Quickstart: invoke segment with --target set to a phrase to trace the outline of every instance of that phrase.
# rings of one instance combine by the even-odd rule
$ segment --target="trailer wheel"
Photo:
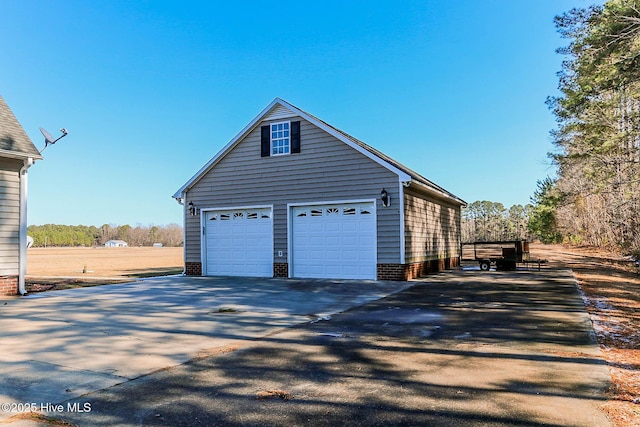
[[[483,271],[488,271],[490,270],[491,262],[488,260],[484,260],[480,261],[480,269]]]

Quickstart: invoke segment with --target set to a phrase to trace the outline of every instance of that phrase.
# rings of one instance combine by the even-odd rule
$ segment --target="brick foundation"
[[[202,263],[200,262],[186,262],[185,265],[185,274],[188,276],[201,276],[202,274]]]
[[[281,263],[275,262],[273,265],[273,277],[283,278],[287,278],[288,276],[288,263]]]
[[[405,281],[421,277],[431,273],[453,268],[460,265],[460,258],[450,258],[405,264],[377,264],[377,280],[382,280]],[[185,265],[185,272],[187,276],[202,276],[202,264],[199,262],[187,262]],[[279,277],[284,278],[288,277],[288,263],[273,263],[273,277]],[[17,278],[14,278],[15,282],[12,295],[17,294]],[[0,295],[2,294],[3,288],[3,278],[0,278]]]
[[[0,278],[0,296],[13,296],[18,295],[18,276],[5,276]]]
[[[377,264],[377,280],[384,280],[405,281],[421,277],[429,274],[456,267],[460,265],[460,260],[457,256],[456,258],[450,258],[426,261],[406,264]]]

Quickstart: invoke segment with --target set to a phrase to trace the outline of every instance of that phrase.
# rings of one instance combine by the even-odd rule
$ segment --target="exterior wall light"
[[[197,214],[197,209],[193,202],[191,200],[188,204],[188,211],[191,216],[196,216]]]
[[[383,206],[386,207],[390,206],[390,196],[389,196],[387,191],[383,188],[380,194],[380,196]]]

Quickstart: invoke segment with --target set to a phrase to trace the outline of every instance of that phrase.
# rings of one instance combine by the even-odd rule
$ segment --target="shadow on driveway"
[[[129,283],[42,293],[5,301],[0,307],[0,401],[12,404],[34,403],[37,408],[49,403],[55,404],[159,371],[249,340],[255,340],[296,324],[305,323],[399,291],[412,284],[404,282],[310,281],[275,279],[185,277],[164,277]],[[0,420],[22,411],[16,405],[16,410],[0,411]]]
[[[609,377],[571,273],[561,270],[548,270],[540,272],[480,272],[458,271],[434,275],[401,292],[325,319],[279,331],[259,340],[220,348],[218,354],[189,361],[182,365],[70,401],[76,404],[91,403],[91,413],[65,413],[63,418],[81,425],[159,426],[226,425],[362,425],[605,426],[610,424],[598,407],[604,402]]]

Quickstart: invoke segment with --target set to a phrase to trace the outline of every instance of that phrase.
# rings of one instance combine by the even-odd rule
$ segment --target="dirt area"
[[[177,274],[183,272],[183,247],[164,247],[160,248],[146,247],[103,248],[72,247],[54,248],[29,248],[27,255],[27,292],[38,292],[122,282],[131,278]]]
[[[551,265],[565,266],[572,269],[577,279],[601,349],[608,364],[613,386],[609,391],[609,400],[603,409],[611,420],[614,426],[640,426],[640,269],[632,262],[619,255],[599,249],[587,247],[573,247],[557,245],[536,245],[531,248],[532,256],[549,259]]]

